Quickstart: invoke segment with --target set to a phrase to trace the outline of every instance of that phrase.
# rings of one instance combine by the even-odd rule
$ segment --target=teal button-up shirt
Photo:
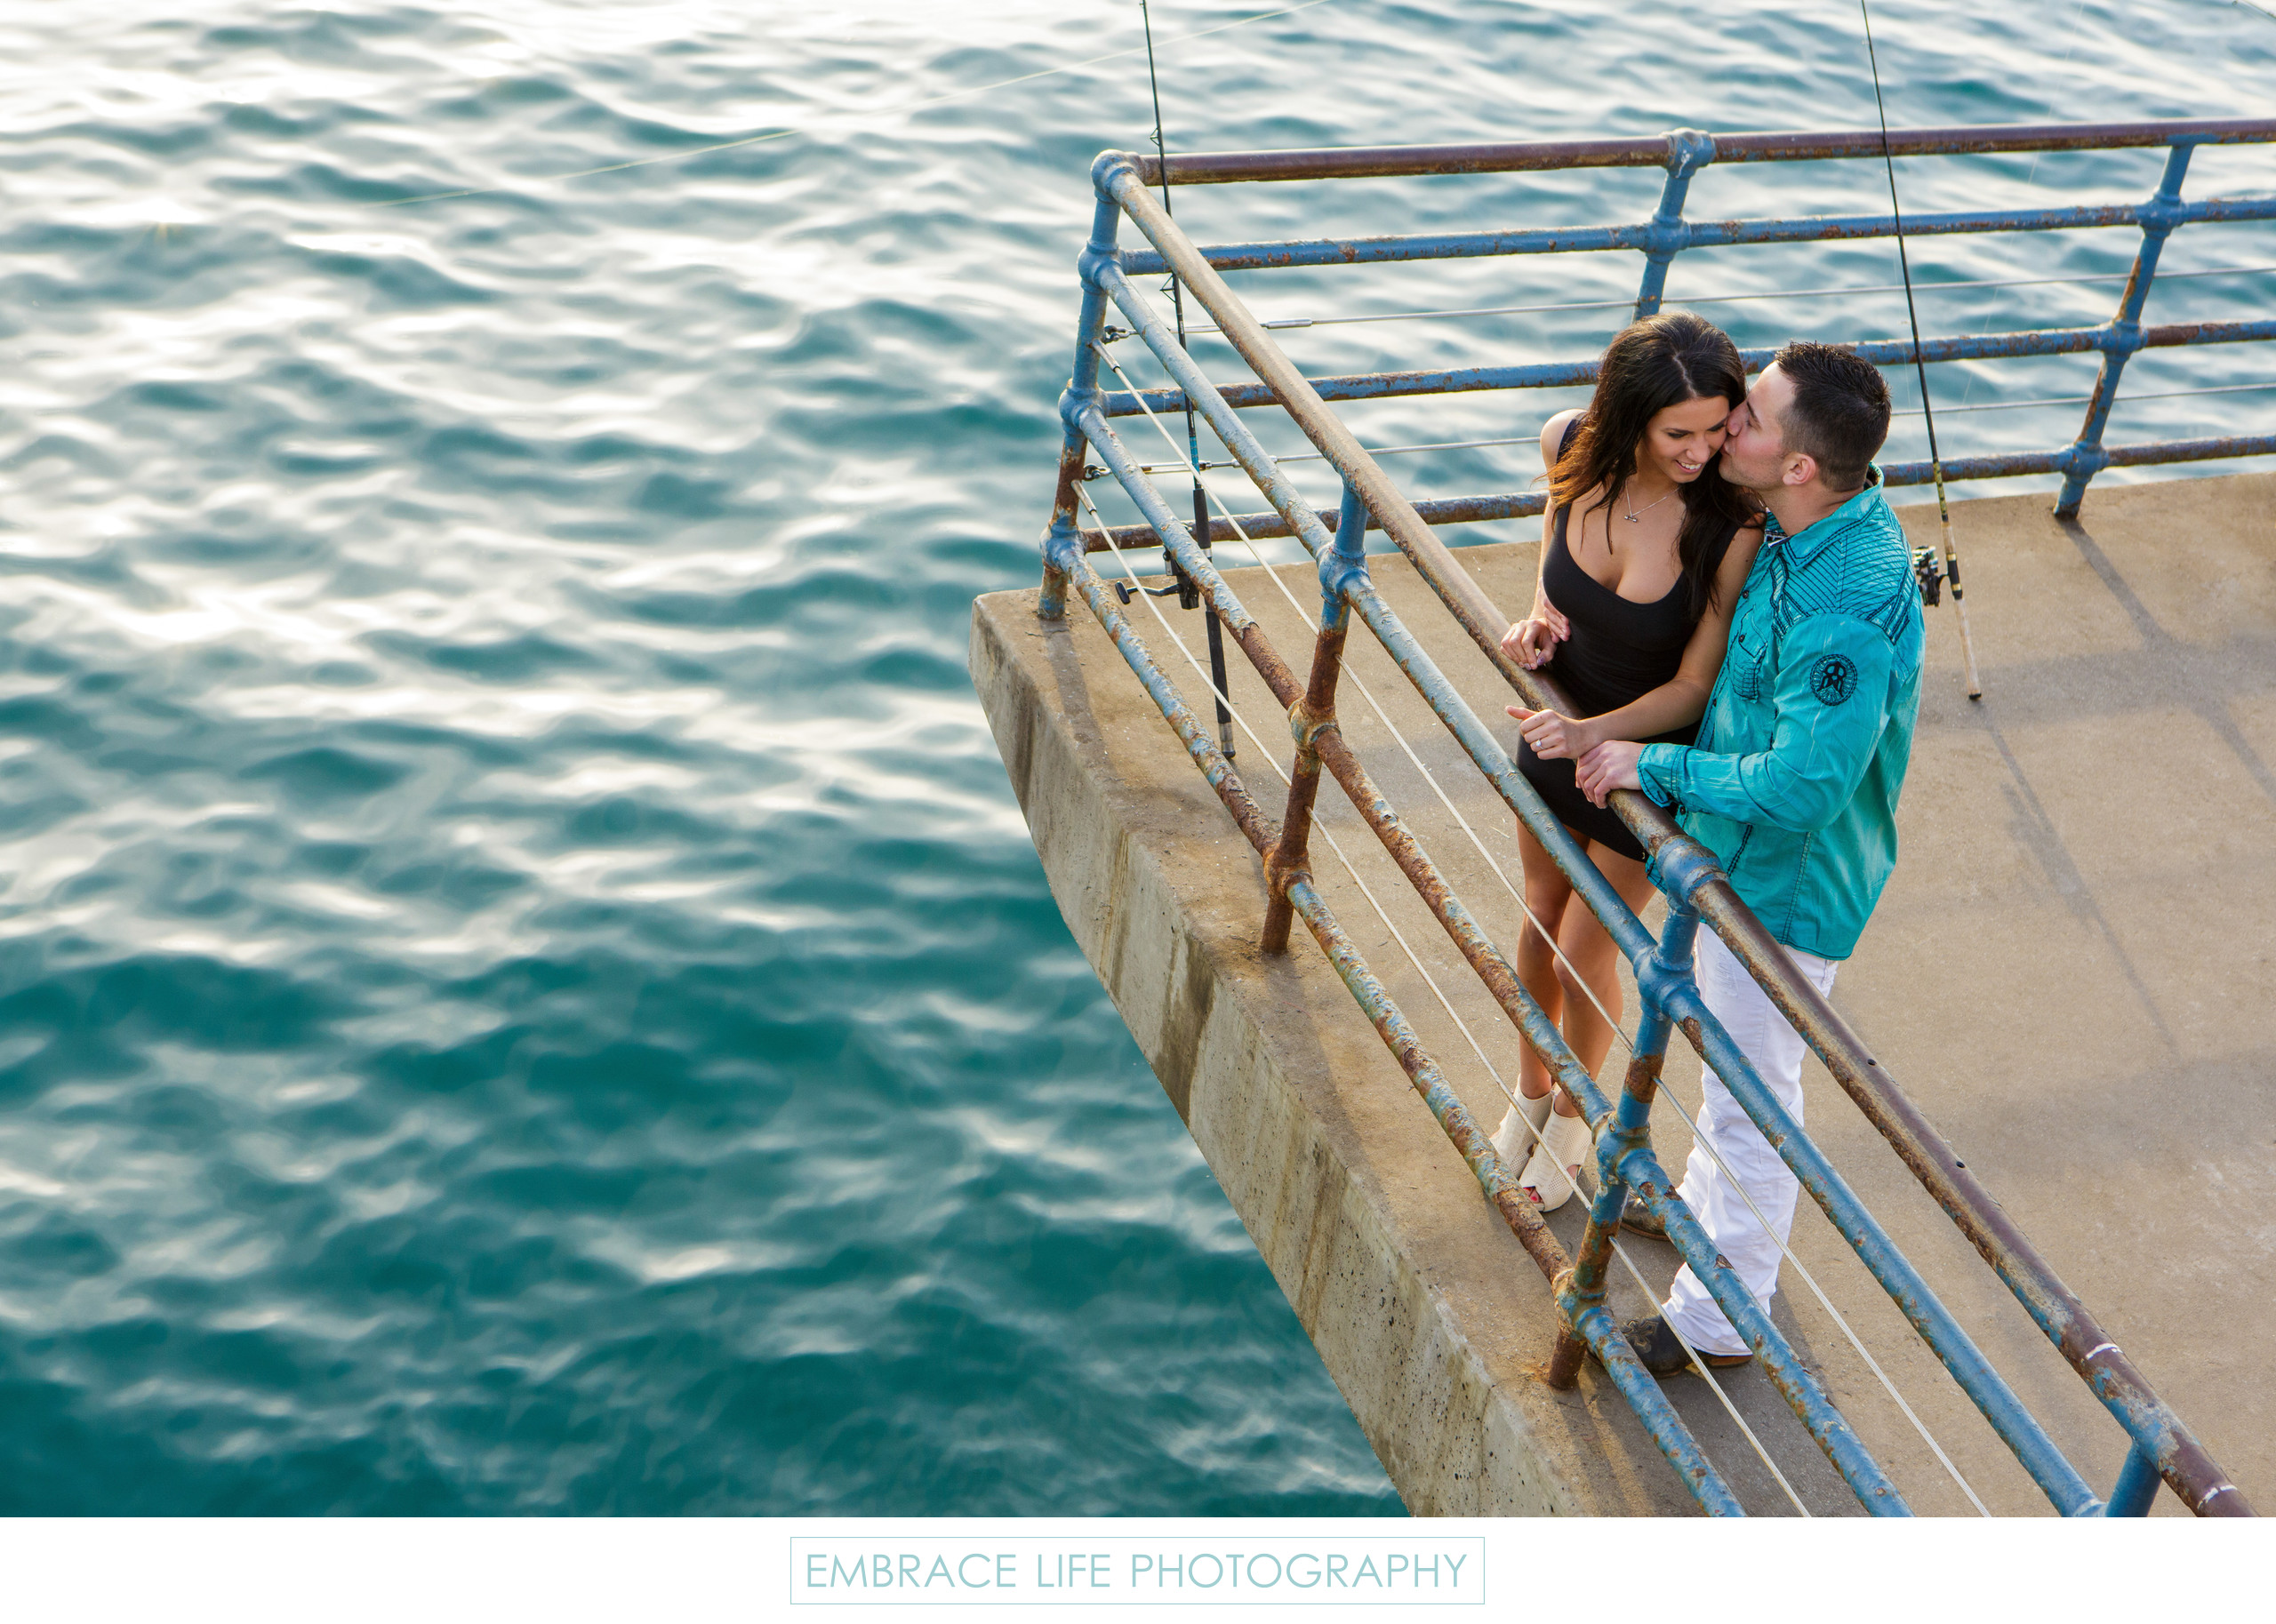
[[[1677,812],[1683,828],[1711,852],[1741,897],[1780,942],[1830,960],[1849,956],[1896,860],[1895,814],[1915,725],[1923,644],[1921,607],[1904,533],[1885,499],[1877,467],[1861,492],[1831,514],[1789,537],[1772,517],[1735,609],[1729,643],[1694,746],[1649,745],[1640,754],[1638,774],[1646,795]]]

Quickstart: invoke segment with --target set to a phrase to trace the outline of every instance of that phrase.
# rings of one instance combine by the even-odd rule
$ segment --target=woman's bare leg
[[[1576,899],[1564,909],[1559,936],[1565,961],[1554,965],[1560,980],[1561,1028],[1575,1056],[1593,1076],[1602,1067],[1615,1034],[1598,1004],[1616,1020],[1623,1012],[1623,996],[1617,974],[1618,948],[1585,903]],[[1631,909],[1640,915],[1655,892],[1644,864],[1627,858],[1598,843],[1590,844],[1587,853]],[[1559,1115],[1576,1116],[1577,1108],[1560,1092],[1554,1107]]]
[[[1520,823],[1518,831],[1523,868],[1526,907],[1549,931],[1559,932],[1573,892],[1569,882],[1533,834]],[[1518,948],[1516,967],[1520,982],[1552,1023],[1559,1020],[1566,998],[1556,957],[1548,940],[1529,921],[1523,930]],[[1523,1098],[1536,1100],[1551,1091],[1551,1073],[1528,1044],[1520,1051],[1519,1087]]]

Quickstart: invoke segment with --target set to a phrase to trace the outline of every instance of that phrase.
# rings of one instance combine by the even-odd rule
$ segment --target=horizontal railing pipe
[[[1196,251],[1201,260],[1218,271],[1275,269],[1575,252],[1698,249],[1893,236],[1901,222],[1892,214],[1651,222],[1212,244]],[[1906,237],[2093,228],[2142,224],[2156,205],[2128,203],[2021,210],[1907,213],[1900,224]],[[2172,224],[2276,219],[2276,197],[2207,198],[2158,210]],[[1157,275],[1169,268],[1159,251],[1122,250],[1122,267],[1132,275]]]
[[[2213,460],[2276,452],[2276,434],[2214,437],[2185,441],[2141,444],[2104,448],[2109,466],[2151,466],[2180,461]]]
[[[1540,492],[1498,492],[1414,503],[1416,514],[1433,527],[1497,521],[1541,514],[1546,500]],[[1293,524],[1275,511],[1213,517],[1208,527],[1212,543],[1235,541],[1244,535],[1252,540],[1282,538],[1296,533]],[[1147,547],[1155,544],[1152,527],[1141,524],[1081,531],[1086,552],[1107,551],[1110,547]],[[1314,514],[1327,532],[1336,532],[1339,509],[1314,509]],[[1382,528],[1372,516],[1365,516],[1366,530]]]
[[[2276,453],[2276,434],[2128,444],[2104,448],[2110,467],[2144,467]],[[1492,492],[1414,502],[1416,513],[1434,527],[1497,522],[1541,515],[1547,500],[1541,492]],[[1997,453],[1943,459],[1944,476],[1949,483],[2066,472],[2072,452],[2067,447],[2046,451]],[[1243,533],[1252,540],[1286,538],[1295,529],[1277,511],[1213,517],[1209,528],[1212,543],[1234,541]],[[1150,547],[1156,543],[1150,525],[1134,524],[1080,532],[1086,553],[1116,548]],[[1926,460],[1881,464],[1884,486],[1896,488],[1930,484],[1934,470]],[[1336,516],[1334,509],[1317,509],[1315,514],[1332,532]],[[1370,515],[1367,530],[1382,529]]]
[[[2276,141],[2276,119],[2240,118],[2115,123],[1934,127],[1888,131],[1748,132],[1711,135],[1716,163],[1775,162],[1973,153],[2038,152],[2163,146],[2184,140],[2204,145]],[[1173,185],[1567,170],[1582,168],[1664,166],[1671,157],[1667,135],[1598,140],[1178,154],[1166,157],[1166,179]],[[1154,155],[1125,154],[1144,185],[1161,185],[1165,166]]]
[[[2153,468],[2173,461],[2214,461],[2224,457],[2264,457],[2276,452],[2276,435],[2229,435],[2219,439],[2155,439],[2131,446],[2105,446],[2102,451],[2112,468]],[[1483,492],[1476,496],[1448,496],[1415,504],[1415,513],[1431,525],[1482,525],[1514,518],[1536,518],[1549,502],[1542,492]],[[2000,451],[1978,457],[1945,457],[1943,474],[1946,480],[1997,480],[2035,473],[2064,473],[2069,467],[2069,445],[2057,451]],[[1295,534],[1295,527],[1278,514],[1233,514],[1207,521],[1210,541],[1238,541],[1241,533],[1258,542]],[[1115,525],[1108,530],[1083,530],[1085,553],[1104,553],[1110,546],[1154,546],[1154,525]],[[1879,480],[1889,488],[1927,484],[1935,477],[1927,461],[1884,461]],[[1328,531],[1336,528],[1336,508],[1312,509]],[[1367,530],[1382,530],[1370,513]]]
[[[1357,400],[1534,388],[1582,387],[1594,384],[1598,364],[1593,357],[1582,361],[1440,369],[1389,371],[1358,374],[1326,375],[1310,380],[1323,400]],[[1144,409],[1160,412],[1179,410],[1185,395],[1180,388],[1160,388],[1138,391],[1105,391],[1099,396],[1108,417],[1135,415]],[[1268,386],[1255,383],[1230,383],[1215,386],[1230,407],[1243,410],[1279,405],[1278,399]]]
[[[1521,388],[1579,387],[1595,382],[1598,364],[1593,360],[1327,375],[1308,380],[1321,400],[1358,400]],[[2103,351],[2125,340],[2104,325],[1950,336],[1921,340],[1921,360],[1935,363]],[[2142,328],[2129,348],[2155,348],[2276,340],[2276,320],[2156,324]],[[1137,414],[1141,410],[1175,411],[1182,404],[1183,390],[1168,388],[1137,392],[1107,391],[1099,397],[1109,417]],[[1915,351],[1909,338],[1855,341],[1838,346],[1880,366],[1910,366]],[[1216,386],[1226,404],[1238,410],[1279,404],[1278,398],[1267,385],[1238,383]],[[1775,348],[1751,348],[1739,352],[1748,372],[1758,372],[1775,358]]]

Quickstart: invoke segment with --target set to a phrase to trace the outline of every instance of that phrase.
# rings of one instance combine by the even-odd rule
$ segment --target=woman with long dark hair
[[[1631,908],[1640,913],[1653,894],[1640,845],[1614,812],[1591,803],[1575,783],[1575,761],[1607,739],[1691,744],[1724,653],[1734,606],[1761,538],[1759,511],[1717,468],[1728,420],[1747,395],[1743,362],[1727,334],[1698,316],[1677,311],[1636,322],[1605,350],[1590,406],[1551,418],[1541,435],[1550,490],[1533,612],[1505,634],[1503,649],[1527,668],[1546,668],[1573,700],[1578,716],[1508,707],[1521,726],[1520,770]],[[1598,1004],[1616,1019],[1623,1010],[1615,945],[1539,842],[1519,824],[1527,907],[1557,947],[1528,924],[1518,956],[1519,976],[1592,1074],[1602,1064],[1614,1036]],[[1591,1140],[1586,1124],[1528,1047],[1520,1067],[1521,1103],[1507,1114],[1493,1141],[1506,1162],[1530,1149],[1519,1182],[1544,1210],[1562,1205]]]

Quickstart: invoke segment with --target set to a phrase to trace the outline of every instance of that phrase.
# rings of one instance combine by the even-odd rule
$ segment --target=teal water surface
[[[949,99],[1139,43],[1133,4],[473,4],[444,8],[114,3],[17,7],[0,20],[0,1511],[1396,1515],[1398,1499],[1057,916],[963,668],[973,596],[1034,580],[1094,153],[1150,128],[1140,56]],[[1173,144],[1217,148],[1869,124],[1872,103],[1854,8],[1833,3],[1570,7],[1342,0],[1195,39],[1265,6],[1156,5]],[[2215,0],[1890,4],[1876,9],[1895,124],[2254,114],[2276,97],[2276,26]],[[1638,217],[1655,177],[1596,173],[1197,194],[1179,208],[1202,238]],[[1618,297],[1633,260],[1246,278],[1266,315]],[[1316,369],[1585,354],[1614,319],[1598,311],[1292,334]],[[1905,165],[1909,207],[2147,191],[2157,156]],[[1886,281],[1887,244],[1679,261],[1675,295]],[[2086,234],[1920,247],[1927,281],[2122,269],[2129,244]],[[1877,171],[1713,173],[1693,195],[1715,213],[1872,208]],[[1354,415],[1378,444],[1527,433],[1554,400],[1479,396]],[[1706,306],[1746,341],[1901,332],[1901,300]],[[1942,295],[1931,328],[2096,319],[2111,285]],[[2129,407],[2117,438],[2267,428],[2276,393]],[[1537,472],[1519,446],[1403,460],[1418,493],[1509,488]],[[1969,404],[2080,392],[2091,364],[1945,370]],[[2143,390],[2271,380],[2264,359],[2215,353],[2144,360]],[[2070,410],[1956,417],[1946,450],[2066,438]],[[2176,284],[2158,318],[2265,312],[2267,277]],[[2276,262],[2263,229],[2176,241],[2176,268]],[[2192,191],[2271,189],[2262,148],[2205,154]]]

